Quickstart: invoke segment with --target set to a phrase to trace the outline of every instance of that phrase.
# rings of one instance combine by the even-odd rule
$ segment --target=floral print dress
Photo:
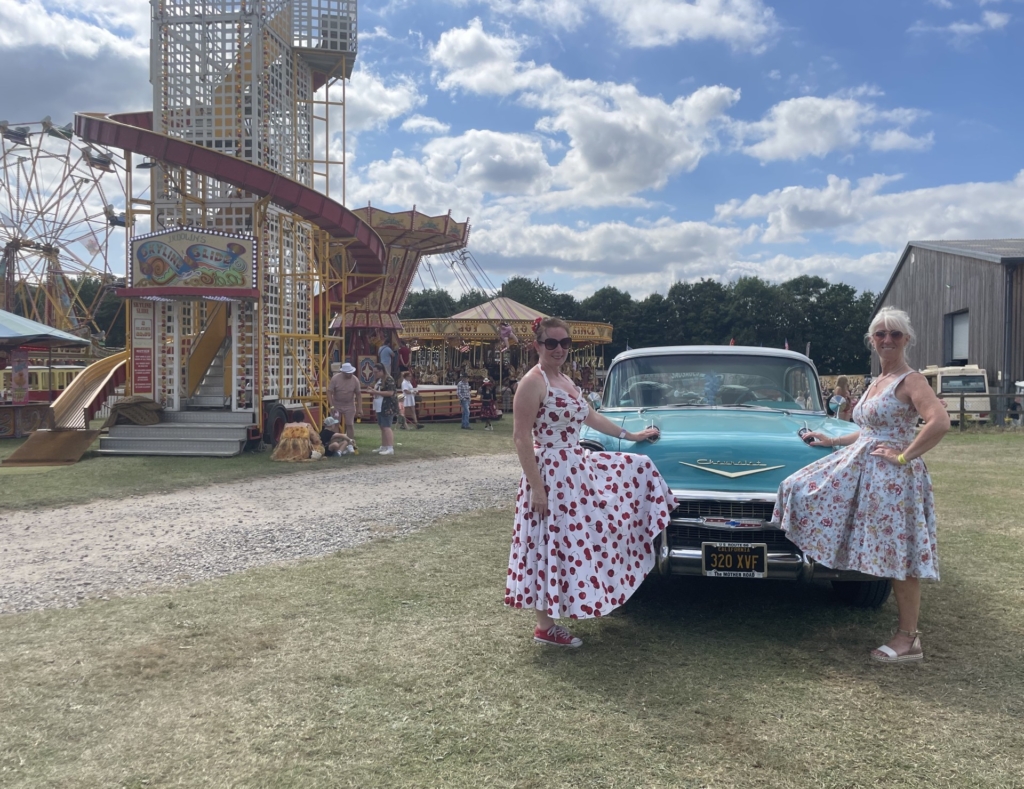
[[[877,577],[903,580],[910,577],[938,580],[939,576],[932,481],[922,458],[915,458],[902,467],[870,454],[876,447],[887,446],[903,451],[914,438],[918,414],[912,405],[899,401],[894,393],[906,372],[869,400],[861,399],[852,415],[860,430],[857,442],[829,454],[785,479],[780,486],[773,519],[782,526],[790,540],[814,560],[830,568],[859,571]]]
[[[548,494],[549,510],[542,520],[531,507],[531,487],[524,474],[519,484],[504,602],[514,608],[541,609],[554,619],[599,617],[624,604],[654,566],[654,538],[668,526],[672,496],[667,485],[649,458],[636,454],[613,452],[590,452],[579,445],[580,427],[590,411],[585,399],[551,386],[545,374],[546,396],[536,416],[533,429],[536,460]]]

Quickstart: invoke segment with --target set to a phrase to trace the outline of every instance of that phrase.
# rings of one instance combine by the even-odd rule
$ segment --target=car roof
[[[612,364],[629,359],[650,356],[690,354],[762,356],[779,357],[807,362],[813,364],[807,356],[798,352],[783,349],[748,346],[710,345],[685,345],[681,346],[659,346],[633,349],[622,352],[613,358]]]

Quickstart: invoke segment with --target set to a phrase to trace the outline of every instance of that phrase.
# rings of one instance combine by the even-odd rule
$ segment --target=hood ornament
[[[698,465],[680,461],[680,464],[722,476],[731,479],[733,479],[755,474],[784,468],[784,465],[769,466],[762,466],[755,468],[742,471],[731,472],[711,467],[707,465]],[[729,465],[754,465],[751,463],[739,463]]]

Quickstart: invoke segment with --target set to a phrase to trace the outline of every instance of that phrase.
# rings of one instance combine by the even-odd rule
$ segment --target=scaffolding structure
[[[152,131],[240,159],[330,195],[332,185],[344,200],[345,148],[342,141],[341,158],[331,154],[331,139],[339,120],[343,134],[345,83],[351,75],[357,51],[357,3],[353,0],[152,0],[151,78],[153,89]],[[254,239],[253,283],[259,298],[231,302],[232,370],[236,386],[231,399],[234,410],[254,409],[257,423],[262,424],[261,401],[273,400],[322,407],[330,346],[328,293],[345,290],[345,272],[353,269],[341,244],[311,222],[249,192],[193,170],[150,160],[139,161],[128,154],[128,225],[134,237],[186,226]],[[176,408],[183,400],[181,368],[218,302],[208,295],[200,299],[178,298],[157,303],[155,321],[161,334],[176,340],[163,343],[154,360],[155,397]],[[150,177],[131,180],[132,166],[148,168]],[[313,309],[318,298],[324,309]]]

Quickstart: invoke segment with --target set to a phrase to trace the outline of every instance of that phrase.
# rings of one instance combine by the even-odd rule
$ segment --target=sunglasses
[[[873,333],[873,337],[877,340],[884,340],[888,336],[897,341],[904,337],[904,332],[897,330],[890,331],[884,330],[878,330]]]
[[[551,338],[545,339],[542,343],[547,350],[552,351],[559,347],[566,350],[570,349],[572,345],[572,339],[567,337],[560,340],[558,340]]]

